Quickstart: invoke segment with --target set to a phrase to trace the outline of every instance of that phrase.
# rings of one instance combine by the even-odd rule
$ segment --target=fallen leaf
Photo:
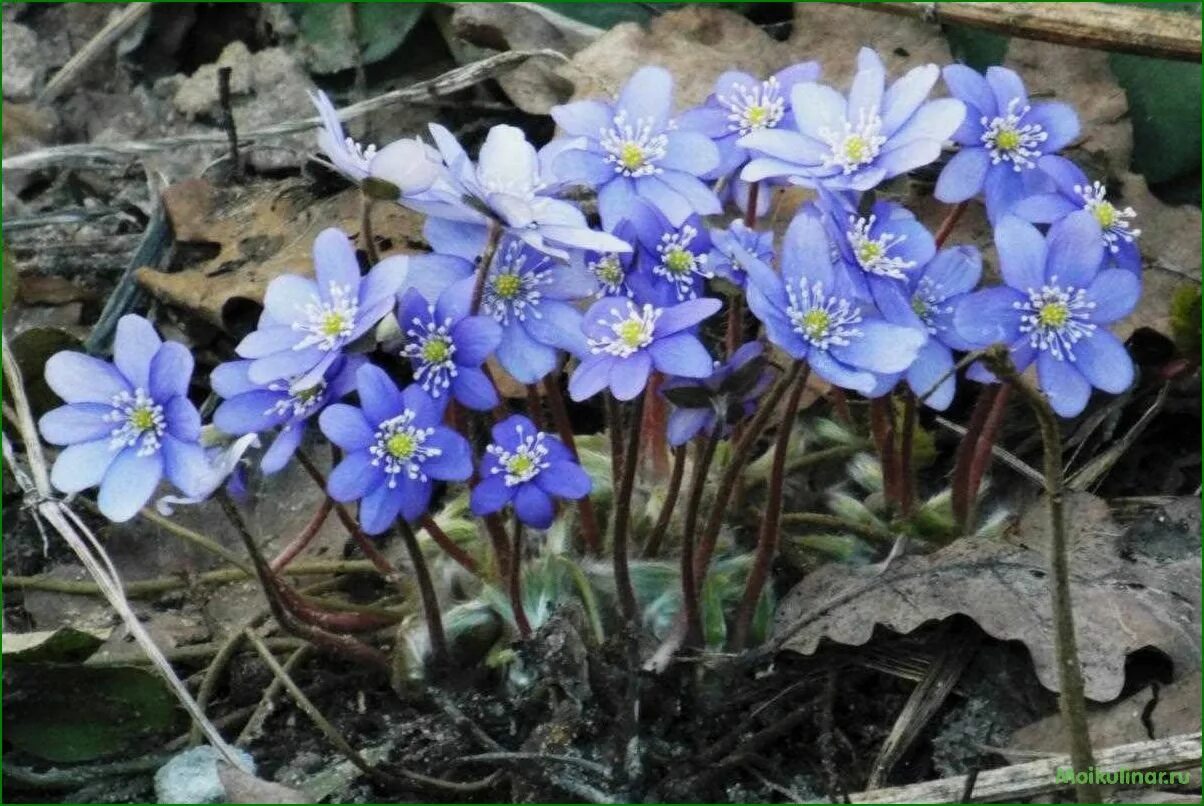
[[[829,564],[806,578],[785,596],[775,616],[774,634],[781,648],[810,656],[824,638],[856,647],[868,643],[878,626],[906,634],[927,623],[963,613],[995,639],[1020,641],[1028,647],[1040,683],[1056,692],[1059,685],[1053,641],[1048,564],[1044,554],[1027,546],[1044,540],[1038,533],[1017,534],[1012,543],[969,537],[927,556],[901,558],[883,575],[875,568]],[[1083,517],[1068,518],[1070,543],[1075,549],[1070,571],[1079,649],[1087,697],[1103,702],[1115,699],[1123,688],[1126,656],[1140,649],[1153,646],[1168,655],[1177,670],[1193,670],[1200,666],[1199,554],[1170,562],[1130,562],[1121,558],[1116,548],[1118,529],[1110,523]]]
[[[79,663],[93,654],[104,642],[113,630],[107,628],[82,630],[68,627],[58,629],[25,633],[4,632],[2,650],[4,663],[52,662],[67,663]]]
[[[225,792],[226,803],[259,804],[301,804],[310,803],[311,799],[299,790],[280,784],[264,780],[241,770],[219,759],[217,766],[217,773]]]
[[[357,238],[360,227],[360,193],[355,187],[327,198],[316,198],[306,180],[296,179],[218,187],[203,179],[189,179],[166,188],[162,199],[180,251],[196,257],[181,270],[166,272],[144,267],[138,271],[138,281],[155,296],[239,337],[254,326],[267,284],[283,273],[297,273],[312,276],[312,244],[319,231],[338,226],[350,237]],[[374,229],[383,254],[412,252],[424,245],[421,235],[422,218],[397,204],[377,204],[373,209]]]

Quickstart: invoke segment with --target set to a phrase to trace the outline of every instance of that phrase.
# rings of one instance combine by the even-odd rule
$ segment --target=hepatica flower
[[[326,94],[320,90],[309,95],[324,123],[317,136],[318,145],[336,170],[348,179],[358,184],[370,177],[388,182],[398,189],[400,196],[413,195],[430,189],[444,175],[444,169],[438,152],[417,138],[397,140],[378,151],[374,145],[364,146],[345,134],[336,110]]]
[[[435,481],[465,481],[472,473],[471,448],[463,437],[442,425],[443,404],[434,400],[414,383],[401,392],[380,368],[366,363],[355,374],[361,408],[339,403],[327,407],[318,418],[322,432],[347,454],[329,475],[327,491],[334,500],[345,503],[360,500],[359,516],[362,529],[369,534],[381,534],[401,516],[410,522],[424,513],[429,505]]]
[[[743,288],[746,283],[746,274],[739,257],[745,253],[769,265],[774,262],[773,231],[758,231],[748,227],[742,220],[735,220],[725,229],[714,229],[710,231],[712,247],[709,257],[708,265],[714,275]]]
[[[702,379],[669,378],[661,387],[662,393],[675,404],[667,423],[667,436],[669,444],[675,447],[684,444],[699,434],[712,434],[716,427],[727,427],[737,420],[750,415],[760,397],[772,382],[772,373],[767,369],[763,357],[763,346],[756,342],[750,342],[737,349],[728,362],[717,366],[709,377]]]
[[[520,415],[513,415],[492,427],[492,443],[487,446],[480,473],[482,481],[472,490],[470,506],[479,517],[495,513],[512,503],[516,514],[525,525],[544,530],[551,525],[554,517],[553,498],[575,500],[588,496],[592,485],[589,477],[558,438],[537,429],[529,419]]]
[[[910,366],[927,337],[921,329],[885,322],[868,302],[860,301],[847,277],[833,266],[831,249],[821,221],[805,214],[796,216],[786,234],[781,251],[782,274],[750,256],[745,259],[749,278],[747,289],[749,307],[766,328],[769,339],[795,359],[807,361],[814,372],[831,383],[867,395],[879,395],[891,388],[877,376],[901,373]]]
[[[1034,223],[1051,223],[1079,210],[1087,210],[1098,225],[1105,247],[1104,263],[1139,273],[1141,269],[1141,257],[1136,241],[1142,231],[1132,226],[1137,213],[1130,207],[1118,207],[1108,200],[1105,185],[1098,181],[1092,182],[1071,160],[1051,154],[1038,160],[1038,167],[1054,181],[1056,192],[1034,194],[1021,200],[1012,210],[1019,217]]]
[[[615,104],[589,99],[551,108],[551,116],[572,141],[564,144],[552,167],[563,181],[583,184],[597,189],[599,210],[604,228],[611,232],[621,220],[631,217],[635,209],[647,205],[661,212],[673,227],[680,227],[691,214],[718,214],[722,209],[713,191],[701,180],[719,165],[719,151],[706,135],[677,127],[673,120],[673,79],[667,71],[659,67],[640,67],[621,89]]]
[[[774,177],[786,177],[799,184],[819,184],[831,189],[868,190],[888,179],[937,160],[944,141],[961,125],[966,107],[956,99],[925,101],[940,72],[934,64],[914,68],[886,89],[884,66],[875,52],[864,47],[858,55],[858,69],[847,99],[831,87],[813,82],[797,83],[791,93],[794,132],[783,127],[754,131],[738,140],[739,145],[761,155],[746,166],[740,176],[749,182]]]
[[[346,235],[336,227],[320,232],[312,246],[316,279],[292,275],[279,276],[269,284],[258,329],[242,340],[236,350],[241,357],[251,359],[247,377],[256,384],[266,384],[281,379],[291,379],[301,390],[313,386],[339,357],[345,347],[369,331],[393,307],[394,297],[405,280],[408,264],[403,256],[386,258],[362,278],[355,253]]]
[[[663,229],[655,242],[644,248],[640,256],[641,266],[631,283],[638,301],[665,305],[696,298],[704,289],[705,280],[714,277],[714,272],[709,268],[710,236],[700,219],[694,215],[678,228],[668,227]]]
[[[742,167],[749,159],[748,151],[738,143],[740,138],[753,132],[775,128],[789,119],[791,111],[791,93],[796,84],[816,81],[822,72],[817,62],[805,62],[788,67],[764,80],[740,71],[727,71],[718,77],[713,91],[701,105],[683,113],[680,118],[680,128],[700,132],[712,139],[718,149],[720,158],[718,166],[709,173],[708,178],[727,176]]]
[[[1015,72],[1003,67],[989,67],[985,77],[962,65],[949,65],[942,70],[945,82],[952,94],[967,105],[966,119],[952,137],[962,148],[942,170],[935,191],[936,198],[949,203],[964,201],[984,192],[988,215],[994,223],[1025,195],[1046,189],[1048,181],[1036,165],[1041,156],[1059,152],[1079,135],[1079,121],[1073,110],[1065,104],[1053,102],[1030,104],[1024,84]]]
[[[52,467],[51,483],[63,493],[76,493],[99,485],[98,507],[110,521],[123,522],[133,517],[149,500],[163,476],[188,497],[204,490],[212,473],[199,442],[201,417],[187,396],[194,358],[183,344],[162,341],[148,321],[136,315],[126,315],[117,323],[112,364],[77,352],[58,352],[47,361],[44,375],[49,387],[68,404],[48,412],[39,422],[40,434],[51,444],[65,446]]]
[[[253,361],[245,360],[227,362],[216,367],[210,377],[213,391],[225,399],[213,413],[213,423],[220,431],[237,436],[259,433],[276,428],[281,429],[261,459],[261,470],[266,474],[273,474],[284,468],[302,442],[308,424],[326,405],[343,397],[354,388],[356,370],[366,361],[362,356],[345,356],[336,360],[316,383],[303,388],[288,379],[279,379],[263,385],[253,382],[248,374]]]
[[[570,248],[627,251],[626,244],[608,233],[590,229],[582,212],[575,205],[555,197],[561,185],[519,128],[505,125],[491,127],[479,154],[479,161],[474,163],[450,132],[442,126],[431,124],[429,128],[448,167],[452,191],[434,189],[423,196],[405,200],[406,205],[435,218],[444,218],[460,224],[466,239],[483,245],[489,224],[500,226],[535,249],[565,259]]]
[[[1014,216],[1005,216],[994,232],[1004,285],[975,292],[960,301],[954,313],[954,326],[960,336],[973,345],[1008,344],[1014,364],[1021,371],[1036,361],[1038,382],[1054,410],[1061,416],[1072,417],[1084,410],[1092,387],[1111,393],[1123,392],[1133,381],[1133,366],[1124,346],[1105,326],[1129,314],[1140,295],[1140,279],[1135,273],[1122,269],[1100,269],[1104,246],[1097,223],[1088,211],[1078,211],[1052,225],[1046,238],[1032,225]]]
[[[412,362],[415,382],[434,398],[443,398],[449,395],[469,409],[486,410],[498,404],[497,393],[481,365],[498,346],[502,337],[501,326],[490,316],[469,316],[473,281],[469,278],[449,286],[434,304],[429,303],[415,290],[408,291],[399,302],[397,318],[406,342],[401,353]]]
[[[693,378],[705,378],[713,371],[711,358],[702,344],[690,329],[719,310],[721,306],[718,300],[707,298],[694,299],[669,307],[658,307],[648,303],[638,304],[625,297],[607,297],[596,302],[585,315],[584,332],[589,344],[580,363],[570,378],[569,391],[573,400],[582,401],[607,388],[620,401],[632,400],[642,392],[653,369],[665,374]]]

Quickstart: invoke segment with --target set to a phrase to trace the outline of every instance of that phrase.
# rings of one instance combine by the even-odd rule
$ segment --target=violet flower
[[[584,184],[597,190],[599,211],[604,229],[611,231],[640,207],[650,207],[660,211],[673,227],[680,227],[690,214],[719,214],[722,209],[714,192],[699,178],[709,175],[719,164],[719,151],[706,135],[677,127],[673,119],[673,79],[666,69],[647,65],[637,70],[623,86],[614,104],[593,100],[579,101],[551,108],[551,116],[570,139],[558,141],[561,149],[552,166],[561,181]]]
[[[748,254],[763,262],[770,264],[774,263],[775,254],[772,230],[760,231],[749,228],[742,220],[734,220],[727,229],[712,229],[710,233],[713,246],[709,256],[708,265],[714,275],[742,288],[745,286],[747,278],[746,272],[740,262],[740,255]]]
[[[880,304],[883,295],[908,279],[918,267],[927,263],[937,251],[933,237],[911,212],[899,204],[882,200],[874,202],[866,216],[859,213],[857,196],[847,193],[829,193],[821,191],[819,204],[831,239],[836,245],[841,266],[845,271],[858,297]]]
[[[462,239],[473,244],[477,255],[483,252],[490,226],[498,226],[538,251],[566,260],[570,249],[626,251],[630,246],[608,233],[590,229],[583,213],[572,203],[555,198],[561,184],[545,164],[563,145],[547,146],[539,155],[520,129],[507,125],[498,125],[491,128],[480,150],[478,163],[473,163],[453,135],[442,126],[430,123],[430,129],[449,171],[451,188],[433,188],[425,194],[403,200],[406,205],[433,218],[447,219],[449,227],[458,230]]]
[[[961,337],[953,326],[953,313],[960,300],[977,286],[982,274],[982,259],[978,250],[970,245],[945,248],[918,271],[910,272],[903,283],[884,291],[878,306],[887,321],[925,329],[929,337],[906,372],[907,384],[916,395],[926,395],[940,380],[940,384],[923,402],[931,408],[944,411],[951,403],[955,392],[956,381],[951,372],[954,366],[953,351],[969,351],[975,347]]]
[[[406,341],[401,354],[412,362],[415,382],[432,397],[439,398],[449,392],[454,399],[469,409],[481,411],[490,409],[498,404],[497,392],[481,366],[502,340],[502,329],[492,317],[469,315],[474,280],[467,278],[449,286],[434,304],[428,303],[418,291],[411,289],[401,298],[396,316]]]
[[[640,305],[625,297],[607,297],[596,302],[585,314],[584,333],[588,340],[588,347],[570,379],[568,392],[575,401],[583,401],[607,387],[620,402],[633,399],[642,392],[653,369],[665,374],[691,378],[708,378],[714,367],[705,347],[689,330],[721,308],[719,301],[711,298],[698,298],[669,307],[658,307],[648,303]]]
[[[830,189],[869,190],[886,180],[937,160],[943,144],[962,122],[966,107],[956,99],[925,100],[940,73],[933,64],[916,67],[885,89],[885,68],[875,51],[864,47],[858,55],[858,69],[847,99],[831,87],[813,82],[797,83],[791,93],[794,132],[783,127],[752,132],[739,140],[739,145],[763,156],[753,159],[741,172],[742,179],[752,182],[774,177],[787,177],[796,184],[822,185]]]
[[[662,220],[663,225],[655,241],[647,245],[642,244],[638,258],[639,266],[629,281],[636,300],[662,306],[696,298],[704,291],[705,280],[715,277],[708,264],[711,247],[710,235],[700,218],[692,216],[679,227],[672,227]]]
[[[361,408],[339,403],[327,407],[318,418],[322,432],[347,454],[328,477],[327,492],[336,501],[346,503],[359,500],[359,521],[366,534],[381,534],[400,517],[412,522],[428,510],[435,480],[464,482],[472,473],[471,447],[463,437],[442,425],[444,407],[413,383],[401,392],[382,370],[368,363],[357,370],[356,385]]]
[[[408,260],[403,255],[386,258],[361,277],[355,251],[346,235],[336,227],[320,232],[312,246],[316,279],[284,274],[271,281],[265,294],[264,309],[257,329],[242,340],[235,350],[239,356],[252,360],[247,374],[252,382],[263,385],[287,377],[299,390],[312,387],[339,357],[345,347],[371,330],[391,308],[407,274]]]
[[[1085,408],[1092,386],[1108,393],[1121,393],[1133,383],[1133,364],[1122,343],[1105,326],[1131,313],[1140,295],[1140,277],[1125,269],[1100,269],[1105,244],[1091,212],[1078,210],[1051,226],[1047,236],[1015,216],[1005,216],[994,231],[1003,285],[975,292],[962,299],[954,310],[954,328],[961,337],[976,347],[999,343],[1008,345],[1013,363],[1020,372],[1036,361],[1038,383],[1054,410],[1063,417],[1074,417]],[[995,380],[985,369],[971,367],[971,378]]]
[[[1133,220],[1137,214],[1131,207],[1117,207],[1107,199],[1106,186],[1099,181],[1091,182],[1073,162],[1060,156],[1050,155],[1038,159],[1038,168],[1054,181],[1056,192],[1034,194],[1018,202],[1012,211],[1014,215],[1034,223],[1052,223],[1078,210],[1087,210],[1099,226],[1106,250],[1104,258],[1105,264],[1140,273],[1142,264],[1136,240],[1142,231],[1133,227]]]
[[[472,490],[470,506],[475,515],[484,516],[498,512],[508,504],[513,504],[516,515],[527,526],[538,529],[546,529],[552,524],[554,516],[553,498],[576,500],[588,495],[592,487],[591,479],[557,437],[541,431],[527,418],[521,415],[513,415],[492,427],[492,443],[487,446],[481,467],[481,482]]]
[[[337,359],[314,385],[302,388],[286,379],[279,379],[263,385],[250,380],[249,371],[253,361],[239,360],[223,363],[216,367],[210,377],[212,390],[224,399],[213,413],[213,424],[224,433],[236,436],[259,433],[279,427],[279,433],[262,456],[260,467],[263,473],[270,475],[283,469],[301,444],[310,420],[328,404],[342,398],[354,388],[356,370],[367,360],[360,356],[345,356]]]
[[[638,249],[625,252],[575,251],[569,261],[578,273],[584,271],[592,277],[596,285],[594,294],[598,297],[626,295],[633,296],[634,292],[631,285],[632,274],[635,270]],[[636,237],[633,225],[624,219],[616,228],[613,234],[634,246]]]
[[[820,64],[812,61],[789,66],[762,81],[742,71],[726,71],[717,78],[713,91],[702,104],[683,113],[678,120],[681,129],[702,132],[714,142],[719,152],[719,164],[705,177],[713,179],[727,176],[739,170],[749,159],[749,152],[737,142],[740,138],[752,132],[776,128],[791,115],[791,95],[795,84],[818,81],[821,71]]]
[[[834,268],[832,250],[820,219],[804,214],[794,217],[780,249],[782,274],[775,273],[768,265],[748,255],[743,260],[748,273],[747,296],[750,310],[764,324],[770,340],[798,361],[807,361],[813,371],[828,382],[872,397],[886,393],[894,383],[881,378],[907,370],[927,337],[922,329],[889,323],[878,316],[870,303],[859,300],[845,273]]]
[[[317,134],[318,146],[328,158],[333,168],[352,182],[358,184],[370,177],[390,183],[399,190],[399,197],[425,192],[438,182],[445,172],[439,153],[418,139],[400,139],[378,150],[375,145],[363,146],[345,133],[335,108],[326,94],[320,90],[309,94],[324,124]]]
[[[200,443],[201,417],[186,395],[194,364],[190,351],[182,344],[162,341],[148,320],[133,314],[121,317],[116,329],[112,364],[79,352],[60,351],[45,364],[44,380],[66,404],[47,413],[39,421],[40,434],[49,443],[65,447],[53,465],[50,479],[55,488],[70,495],[99,485],[98,506],[102,514],[115,523],[129,520],[149,501],[163,476],[188,497],[205,490],[212,472]]]
[[[721,423],[726,432],[735,420],[749,416],[755,408],[756,402],[771,384],[773,375],[762,359],[764,348],[758,342],[749,342],[737,349],[727,363],[717,365],[709,377],[702,379],[669,378],[661,387],[662,394],[675,403],[667,422],[667,436],[669,444],[674,447],[684,444],[699,434],[712,434]],[[683,389],[701,394],[682,394]]]
[[[1036,167],[1040,157],[1060,151],[1079,135],[1079,121],[1072,108],[1063,103],[1047,102],[1030,105],[1024,84],[1014,71],[998,66],[988,68],[985,77],[964,65],[949,65],[944,68],[943,77],[952,94],[967,105],[965,120],[952,137],[962,148],[941,171],[935,190],[936,198],[949,203],[965,201],[984,191],[988,216],[994,224],[1026,195],[1047,190],[1048,180]]]

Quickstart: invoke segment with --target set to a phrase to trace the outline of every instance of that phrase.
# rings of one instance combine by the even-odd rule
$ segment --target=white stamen
[[[293,378],[287,382],[277,381],[270,383],[267,387],[268,391],[281,392],[288,392],[289,396],[276,401],[264,414],[269,415],[285,415],[294,420],[307,416],[323,400],[327,386],[326,379],[321,379],[315,384],[304,389],[292,389],[292,383],[297,379]]]
[[[754,131],[776,127],[784,115],[786,103],[780,94],[780,87],[775,76],[751,87],[733,83],[731,95],[717,96],[719,103],[728,108],[728,129],[742,136]]]
[[[661,260],[653,268],[653,273],[666,279],[673,284],[679,301],[696,298],[695,277],[713,278],[715,273],[706,267],[708,254],[696,254],[687,247],[699,233],[694,227],[685,224],[679,232],[664,234],[656,248]]]
[[[409,479],[426,482],[428,478],[422,469],[422,464],[429,458],[441,456],[442,449],[425,445],[426,440],[434,433],[434,428],[418,428],[412,425],[416,413],[408,409],[399,415],[381,423],[374,434],[375,442],[368,450],[372,456],[371,465],[383,468],[388,477],[387,484],[391,489],[397,486],[397,476],[404,472]]]
[[[664,310],[645,303],[639,310],[634,304],[630,304],[625,312],[616,307],[610,309],[611,320],[599,319],[597,323],[609,328],[612,335],[587,339],[593,353],[598,354],[604,353],[621,358],[627,358],[652,343],[656,323]]]
[[[1141,230],[1133,228],[1130,220],[1136,217],[1137,213],[1132,207],[1120,208],[1116,207],[1106,199],[1106,188],[1103,183],[1096,181],[1089,186],[1075,185],[1073,189],[1083,200],[1085,209],[1090,212],[1100,225],[1108,248],[1113,253],[1119,252],[1119,241],[1131,243],[1141,235]]]
[[[824,168],[840,167],[843,174],[847,175],[872,162],[877,156],[882,145],[886,142],[887,138],[880,134],[882,121],[876,110],[861,109],[855,126],[846,119],[842,121],[843,131],[837,132],[825,127],[818,133],[829,146],[832,152],[824,157]]]
[[[643,119],[628,123],[625,109],[616,115],[610,128],[601,130],[599,143],[606,152],[606,161],[613,164],[615,172],[627,177],[639,177],[661,173],[662,169],[655,164],[667,154],[668,139],[664,133],[653,133],[653,120]]]
[[[546,468],[550,467],[550,463],[547,459],[548,449],[544,442],[546,435],[543,431],[525,435],[525,428],[521,424],[515,427],[520,440],[515,450],[511,452],[496,444],[487,445],[486,452],[497,458],[498,464],[491,469],[491,474],[503,474],[506,486],[511,487],[530,481]]]
[[[434,318],[434,305],[428,307],[429,319],[413,318],[406,332],[407,341],[400,355],[415,362],[414,380],[434,398],[439,398],[444,390],[449,388],[453,378],[458,376],[458,368],[453,359],[457,349],[450,335],[453,321],[449,316],[440,325]]]
[[[139,444],[136,454],[141,457],[151,455],[159,450],[161,437],[166,429],[163,407],[155,402],[143,388],[139,387],[132,393],[123,391],[112,398],[112,411],[105,415],[105,421],[117,424],[110,432],[110,449],[116,451]]]
[[[823,283],[817,282],[808,287],[805,282],[799,282],[796,287],[786,283],[788,299],[787,314],[796,332],[816,348],[826,351],[831,346],[847,346],[853,340],[862,336],[864,332],[854,326],[862,321],[861,308],[849,300],[832,296],[825,297]]]
[[[504,326],[513,318],[523,322],[529,317],[536,319],[543,318],[539,309],[543,296],[541,287],[552,283],[552,272],[546,259],[542,258],[534,268],[528,270],[525,266],[528,256],[519,242],[511,242],[502,258],[501,263],[495,265],[486,283],[482,300],[482,310]]]
[[[981,136],[981,140],[987,148],[994,164],[1007,161],[1011,161],[1015,172],[1034,167],[1036,160],[1042,156],[1039,146],[1048,139],[1048,135],[1038,123],[1020,124],[1023,118],[1032,108],[1026,105],[1020,109],[1020,98],[1013,98],[1009,103],[1005,114],[989,120],[984,115],[980,122],[987,129]]]
[[[1013,307],[1022,312],[1020,332],[1029,334],[1030,345],[1049,354],[1057,360],[1076,361],[1072,348],[1080,339],[1092,337],[1097,326],[1088,321],[1096,303],[1087,298],[1086,290],[1069,286],[1064,288],[1058,285],[1056,276],[1052,276],[1048,284],[1038,289],[1028,289],[1028,300],[1014,303]]]
[[[294,345],[293,350],[299,350],[314,346],[324,351],[329,351],[341,346],[354,330],[358,311],[358,302],[350,285],[341,286],[332,282],[330,286],[330,302],[325,302],[314,296],[304,309],[304,321],[293,322],[292,328],[309,334]]]
[[[613,253],[608,253],[587,264],[587,270],[591,272],[599,284],[598,290],[596,295],[600,297],[621,295],[632,296],[632,292],[626,283],[626,272],[618,255]]]
[[[905,272],[915,267],[916,262],[888,256],[889,250],[905,241],[907,235],[896,235],[885,231],[876,239],[870,237],[870,231],[876,222],[876,216],[872,215],[867,218],[849,217],[851,228],[846,232],[846,236],[860,267],[868,273],[895,279],[905,279]]]
[[[935,335],[945,328],[945,324],[938,324],[936,318],[938,314],[948,314],[953,312],[953,306],[944,304],[947,298],[939,284],[933,283],[930,278],[925,277],[920,280],[911,300],[911,307],[923,323],[930,334]]]

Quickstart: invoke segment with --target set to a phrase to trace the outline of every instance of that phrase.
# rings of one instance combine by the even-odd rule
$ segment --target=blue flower
[[[200,443],[201,419],[187,394],[194,363],[189,350],[180,343],[162,341],[146,319],[128,314],[117,323],[112,364],[77,352],[58,352],[46,362],[44,377],[51,389],[68,404],[46,413],[39,422],[39,430],[48,443],[65,447],[52,466],[51,481],[55,488],[68,494],[99,486],[98,509],[113,522],[129,521],[147,502],[164,476],[188,497],[205,489],[212,473]]]
[[[447,219],[449,226],[459,230],[461,238],[471,243],[477,256],[484,250],[490,224],[501,227],[536,250],[565,259],[570,248],[624,251],[630,247],[608,233],[590,229],[583,213],[574,204],[555,197],[561,186],[545,163],[561,146],[545,147],[545,155],[538,154],[520,129],[505,124],[491,128],[480,151],[478,163],[474,164],[452,134],[442,126],[431,124],[430,130],[449,170],[451,187],[433,189],[425,194],[402,200],[406,205],[433,218]]]
[[[589,99],[551,108],[551,116],[570,139],[559,141],[561,150],[552,165],[561,181],[579,183],[597,189],[599,211],[604,228],[609,231],[639,208],[650,207],[660,211],[673,227],[679,227],[691,214],[720,214],[721,206],[713,191],[701,180],[719,165],[719,151],[706,135],[676,127],[671,118],[673,110],[673,78],[664,68],[647,66],[637,70],[625,84],[614,104]]]
[[[1089,211],[1077,211],[1053,224],[1044,238],[1034,226],[1014,216],[1005,216],[994,231],[1003,285],[979,291],[962,299],[954,311],[954,326],[959,336],[976,347],[1000,343],[1008,345],[1014,365],[1021,371],[1036,361],[1038,384],[1059,416],[1072,417],[1084,410],[1092,387],[1111,393],[1123,392],[1133,381],[1133,364],[1121,342],[1105,326],[1131,313],[1140,295],[1139,275],[1123,269],[1100,269],[1105,246],[1097,223]],[[984,369],[972,367],[970,376],[982,380],[995,380]]]
[[[922,329],[889,323],[878,316],[870,303],[859,300],[846,274],[833,266],[832,249],[820,220],[802,213],[793,219],[780,249],[782,274],[750,256],[743,258],[748,275],[747,296],[750,309],[763,324],[771,341],[797,360],[806,360],[817,375],[834,384],[870,396],[883,394],[893,386],[893,375],[904,372],[911,364],[927,337]]]
[[[1038,166],[1055,184],[1056,192],[1034,194],[1018,202],[1012,211],[1014,215],[1034,223],[1052,223],[1078,210],[1087,210],[1098,224],[1106,247],[1104,259],[1105,264],[1141,273],[1141,256],[1136,241],[1142,231],[1133,227],[1133,220],[1137,214],[1131,207],[1118,207],[1108,201],[1105,185],[1099,181],[1091,182],[1075,164],[1066,158],[1050,155],[1038,159]]]
[[[926,264],[937,251],[932,236],[910,211],[898,204],[886,201],[875,201],[867,215],[859,214],[856,194],[830,193],[821,191],[819,208],[824,214],[830,237],[837,247],[839,261],[859,298],[880,303],[883,294],[905,282],[919,266]]]
[[[328,404],[342,398],[354,388],[356,370],[366,361],[362,356],[345,356],[336,360],[316,384],[302,388],[286,379],[272,381],[265,385],[253,382],[249,376],[252,360],[238,360],[224,363],[215,368],[210,377],[212,390],[225,399],[213,413],[213,423],[219,430],[234,436],[263,432],[276,428],[281,429],[261,460],[261,471],[270,475],[284,468],[302,442],[308,422]]]
[[[742,71],[726,71],[718,77],[713,91],[700,106],[688,110],[679,117],[680,129],[702,132],[715,143],[720,155],[719,164],[705,178],[725,177],[739,170],[749,159],[749,152],[737,142],[740,138],[752,132],[776,128],[791,114],[791,96],[794,86],[800,83],[817,81],[822,70],[817,62],[805,62],[788,67],[762,81]]]
[[[416,290],[409,290],[399,302],[397,318],[406,341],[401,354],[412,362],[415,381],[432,397],[439,398],[449,391],[455,400],[472,410],[487,410],[497,405],[498,397],[493,385],[481,366],[502,340],[502,329],[495,320],[487,316],[469,316],[473,286],[473,279],[466,279],[450,285],[432,305]]]
[[[662,393],[670,393],[674,390],[696,388],[704,391],[710,400],[709,404],[700,406],[675,404],[667,420],[667,435],[669,444],[674,447],[684,444],[701,433],[712,434],[717,425],[720,414],[730,416],[731,412],[725,410],[732,406],[738,407],[739,416],[748,417],[755,408],[756,402],[772,382],[772,372],[766,367],[745,388],[734,390],[730,398],[725,395],[725,385],[735,373],[763,355],[763,346],[756,342],[749,342],[737,349],[728,362],[717,366],[709,377],[702,379],[669,378],[661,387]]]
[[[944,68],[943,77],[952,94],[967,105],[965,120],[952,137],[962,148],[941,171],[934,193],[938,199],[951,203],[967,200],[984,191],[988,216],[993,224],[1026,195],[1046,190],[1049,182],[1041,171],[1035,170],[1040,157],[1060,151],[1079,135],[1079,121],[1073,110],[1066,104],[1051,102],[1030,105],[1026,89],[1016,72],[1002,67],[989,67],[985,77],[962,65],[949,65]]]
[[[634,293],[630,283],[634,271],[638,250],[634,249],[626,252],[575,251],[569,261],[577,272],[587,272],[593,279],[596,285],[595,295],[599,297],[625,295],[631,297]],[[619,223],[613,232],[616,236],[633,245],[637,242],[634,225],[625,219]]]
[[[879,308],[888,321],[925,329],[930,336],[905,374],[910,389],[918,395],[926,394],[941,380],[940,386],[925,400],[926,405],[938,410],[945,410],[952,401],[955,391],[955,379],[951,373],[954,366],[953,351],[968,351],[975,347],[959,336],[953,325],[953,313],[962,298],[976,287],[981,277],[982,267],[981,255],[975,247],[959,246],[944,249],[918,271],[909,273],[903,283],[885,290],[880,296]]]
[[[582,401],[608,387],[617,399],[623,401],[634,399],[642,392],[653,368],[665,374],[693,378],[703,378],[710,375],[713,368],[712,361],[704,346],[689,330],[721,308],[718,300],[707,298],[694,299],[669,307],[658,307],[647,303],[640,305],[625,297],[607,297],[596,302],[585,315],[584,333],[588,340],[588,347],[570,379],[569,392],[574,401]]]
[[[357,184],[370,177],[386,181],[397,187],[401,197],[425,192],[438,182],[446,173],[438,152],[418,139],[400,139],[379,150],[373,145],[363,146],[345,134],[336,110],[326,94],[320,90],[309,95],[319,113],[323,126],[318,132],[317,139],[319,148],[330,160],[332,167],[348,179]]]
[[[544,530],[551,525],[554,515],[553,498],[576,500],[588,495],[592,486],[590,478],[558,438],[538,430],[530,420],[520,415],[514,415],[492,426],[493,442],[487,446],[481,469],[482,481],[472,490],[470,506],[473,512],[480,516],[494,514],[512,502],[517,516],[525,525]]]
[[[741,254],[747,254],[767,264],[773,264],[775,255],[772,231],[758,231],[750,228],[741,220],[734,220],[727,229],[712,229],[710,233],[713,247],[709,257],[708,266],[715,275],[742,288],[746,285],[747,275],[740,261]]]
[[[830,189],[868,190],[893,177],[935,161],[939,156],[943,142],[959,127],[965,114],[965,106],[954,98],[924,102],[940,73],[935,65],[916,67],[886,89],[884,65],[874,51],[863,47],[858,56],[858,68],[847,100],[833,88],[810,81],[795,85],[790,96],[796,132],[783,128],[758,130],[739,139],[739,145],[764,156],[752,160],[740,174],[748,182],[783,176],[798,184],[822,185]]]
[[[242,340],[235,350],[242,358],[252,359],[247,375],[253,383],[264,385],[279,379],[291,379],[300,390],[312,387],[339,357],[346,346],[371,330],[393,308],[394,298],[406,277],[408,262],[404,255],[386,258],[361,277],[356,255],[347,236],[336,227],[321,231],[315,240],[313,250],[316,280],[289,274],[278,277],[268,285],[258,329]]]
[[[714,276],[708,265],[711,246],[709,233],[699,218],[693,215],[679,227],[671,227],[662,218],[662,227],[655,241],[647,245],[641,244],[639,267],[631,278],[630,283],[637,301],[663,306],[698,297],[704,290],[705,280]]]
[[[382,534],[400,516],[410,522],[427,512],[435,481],[465,481],[472,473],[471,449],[466,439],[441,424],[444,407],[414,383],[401,392],[380,368],[367,363],[356,371],[356,386],[362,408],[340,403],[328,406],[318,418],[322,432],[347,454],[328,476],[327,492],[334,500],[345,503],[360,500],[359,516],[362,529],[369,534]]]

